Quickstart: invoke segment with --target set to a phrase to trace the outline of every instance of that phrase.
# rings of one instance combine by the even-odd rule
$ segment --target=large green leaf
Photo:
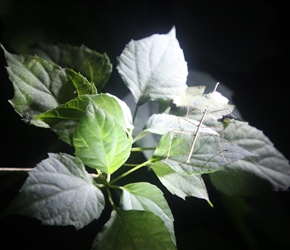
[[[59,138],[71,145],[73,145],[73,136],[75,128],[78,124],[80,120],[83,116],[86,109],[88,105],[91,101],[95,103],[100,109],[102,109],[109,114],[115,119],[115,122],[117,122],[125,129],[133,128],[131,112],[124,102],[114,96],[107,94],[98,94],[96,95],[86,95],[80,96],[62,105],[60,105],[54,109],[39,115],[35,118],[39,119],[49,125],[52,130],[56,132],[59,136]]]
[[[110,174],[117,170],[128,158],[130,154],[131,146],[132,142],[126,131],[114,117],[103,109],[97,106],[94,102],[90,102],[86,109],[84,116],[81,119],[78,125],[75,129],[73,141],[76,156],[80,158],[84,163],[90,167],[99,169],[108,174]]]
[[[104,207],[105,200],[103,194],[94,184],[94,180],[86,171],[82,162],[78,159],[66,154],[49,154],[49,158],[38,164],[34,169],[29,172],[29,176],[22,187],[19,194],[8,209],[8,213],[15,213],[36,218],[42,221],[43,224],[50,225],[72,225],[79,229],[90,223],[93,220],[99,218]]]
[[[194,136],[190,136],[190,135],[181,131],[176,132],[172,131],[163,135],[151,159],[152,162],[161,162],[166,164],[171,167],[175,171],[185,175],[209,173],[217,171],[226,165],[245,157],[253,155],[250,152],[234,144],[230,143],[226,140],[218,136],[205,134],[198,134],[193,150],[192,155],[190,155],[190,149],[191,151]]]
[[[119,209],[113,210],[109,221],[105,225],[102,232],[98,234],[93,243],[92,249],[97,250],[116,250],[114,249],[123,250],[148,249],[161,250],[168,249],[166,250],[176,249],[167,228],[165,227],[164,223],[159,217],[152,213],[147,211],[138,211],[132,210],[126,211]]]
[[[98,90],[101,91],[101,90],[107,82],[111,74],[112,70],[112,65],[106,53],[102,54],[90,49],[83,45],[79,47],[78,46],[74,46],[62,44],[54,45],[48,45],[40,44],[39,46],[32,49],[32,52],[45,59],[53,62],[63,67],[70,68],[77,72],[79,72],[87,78],[90,82],[94,83]]]
[[[152,163],[151,167],[161,182],[171,193],[176,195],[184,199],[187,197],[195,197],[207,200],[210,203],[206,187],[201,175],[197,174],[187,175],[176,172],[171,167],[164,163],[160,162],[157,162],[153,164]]]
[[[162,219],[164,223],[171,235],[173,242],[176,243],[174,230],[173,223],[174,219],[170,209],[166,200],[163,195],[162,191],[154,185],[144,182],[140,182],[138,183],[132,183],[122,187],[123,192],[120,201],[121,205],[124,210],[142,210],[151,212]]]
[[[239,160],[226,166],[219,172],[211,174],[210,177],[212,182],[217,189],[229,195],[253,195],[269,189],[278,190],[288,190],[290,183],[290,170],[289,161],[276,149],[268,138],[259,130],[251,126],[247,123],[238,121],[232,121],[228,127],[224,131],[224,137],[230,141],[246,149],[254,154],[254,156]]]
[[[170,100],[186,89],[187,68],[187,63],[185,62],[183,52],[180,47],[175,35],[175,28],[173,28],[167,35],[153,35],[147,38],[136,41],[133,40],[127,45],[118,59],[118,64],[117,69],[123,80],[133,94],[135,102],[140,105],[150,100]]]
[[[36,56],[14,55],[8,52],[3,47],[8,66],[7,71],[14,88],[14,96],[11,103],[15,110],[22,116],[23,120],[37,126],[46,127],[48,126],[38,119],[34,119],[35,116],[57,107],[57,106],[66,102],[74,98],[79,94],[82,94],[84,89],[89,89],[91,94],[95,93],[94,89],[91,85],[85,78],[71,70],[67,70]]]

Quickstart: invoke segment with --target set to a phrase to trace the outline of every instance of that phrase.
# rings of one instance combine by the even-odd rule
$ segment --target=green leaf
[[[228,195],[254,195],[271,189],[277,191],[281,190],[286,191],[290,185],[290,170],[289,161],[275,148],[270,140],[259,130],[251,126],[247,123],[238,121],[232,121],[224,131],[224,137],[234,143],[246,149],[255,155],[230,164],[226,166],[219,172],[211,174],[210,178],[214,186],[219,190]]]
[[[10,101],[16,112],[20,114],[25,122],[29,122],[37,126],[46,127],[47,125],[33,117],[52,109],[76,97],[76,88],[65,70],[54,64],[36,56],[30,56],[14,55],[9,53],[2,47],[4,51],[8,66],[7,71],[14,88],[14,98]]]
[[[74,98],[77,94],[80,95],[85,93],[90,94],[96,94],[95,86],[90,83],[81,75],[69,69],[63,69],[56,65],[38,57],[24,56],[13,55],[4,50],[8,65],[7,70],[14,87],[15,95],[11,102],[12,105],[17,112],[22,116],[24,121],[28,122],[37,126],[46,127],[48,125],[33,117],[38,115],[54,108]]]
[[[205,87],[203,86],[196,86],[192,87],[189,87],[182,93],[174,98],[172,107],[169,109],[169,113],[180,116],[185,116],[194,120],[200,121],[206,108],[207,110],[207,114],[204,120],[203,124],[209,126],[216,126],[219,119],[226,115],[232,113],[234,109],[234,105],[228,104],[228,99],[218,92],[216,91],[207,94],[203,94]]]
[[[91,99],[90,96],[85,95],[79,96],[72,100],[51,110],[34,117],[48,124],[51,129],[58,134],[59,138],[60,139],[73,146],[73,135],[76,127],[83,116],[86,109]]]
[[[107,94],[107,95],[113,98],[117,101],[121,108],[121,110],[120,111],[116,104],[115,103],[111,109],[111,110],[115,117],[117,117],[118,120],[123,127],[130,130],[133,130],[134,128],[133,122],[132,115],[131,111],[127,104],[122,100],[115,96],[108,93]],[[109,106],[109,104],[105,105],[108,106]],[[114,110],[114,114],[113,112]]]
[[[164,113],[162,114],[153,114],[148,120],[143,130],[135,139],[135,141],[142,139],[145,136],[149,133],[152,133],[162,135],[168,132],[173,131],[183,130],[185,132],[194,134],[196,131],[199,124],[199,121],[194,120],[187,118],[180,117]],[[201,126],[199,130],[199,133],[203,133],[215,135],[218,135],[218,133],[212,129],[205,126]]]
[[[218,136],[203,134],[198,135],[191,157],[190,152],[192,145],[194,136],[178,131],[180,132],[169,132],[163,135],[151,159],[152,162],[156,162],[160,161],[171,167],[175,171],[184,175],[211,173],[219,170],[226,165],[245,157],[253,155],[246,150],[238,146],[233,144]]]
[[[95,95],[86,95],[80,96],[62,105],[60,105],[54,109],[39,115],[35,118],[39,119],[49,125],[51,129],[58,134],[60,139],[66,142],[71,145],[73,145],[73,136],[75,128],[78,124],[80,120],[83,116],[86,109],[88,105],[91,101],[95,103],[98,107],[111,115],[125,130],[128,128],[133,128],[131,112],[124,102],[112,95],[106,94],[99,94]]]
[[[8,213],[16,213],[21,215],[30,216],[40,220],[46,225],[72,225],[79,229],[90,223],[93,220],[99,218],[104,207],[105,200],[103,194],[94,184],[94,180],[86,171],[82,162],[78,159],[66,154],[49,154],[49,158],[38,164],[34,169],[29,172],[29,176],[22,187],[19,194],[8,209]]]
[[[56,46],[52,45],[48,45],[40,44],[38,47],[33,49],[32,51],[39,56],[47,60],[57,64],[63,67],[70,68],[77,72],[79,72],[86,77],[89,81],[93,83],[99,91],[104,87],[108,80],[111,75],[112,69],[112,65],[106,53],[102,54],[90,49],[83,45],[79,47],[70,45],[60,44]],[[88,92],[83,94],[89,94]]]
[[[94,84],[91,84],[84,76],[79,73],[77,73],[71,69],[65,69],[67,76],[73,83],[76,89],[78,95],[82,95],[86,94],[90,95],[97,94],[97,90]]]
[[[152,213],[147,211],[137,211],[133,210],[125,211],[119,209],[113,210],[109,221],[105,225],[102,231],[98,234],[93,243],[92,249],[97,250],[97,249],[104,250],[111,250],[115,249],[122,250],[147,249],[162,250],[166,249],[170,250],[176,248],[164,223],[159,217]]]
[[[187,67],[187,63],[185,62],[183,52],[180,47],[175,35],[175,28],[173,28],[167,35],[153,35],[147,38],[136,41],[133,40],[127,45],[118,59],[118,64],[117,69],[123,80],[133,94],[135,102],[139,105],[152,100],[170,100],[187,88],[186,81],[188,72]]]
[[[122,187],[123,192],[121,198],[120,202],[122,209],[127,210],[142,210],[151,212],[162,219],[169,232],[170,232],[172,241],[176,244],[176,242],[173,224],[174,219],[170,209],[166,200],[163,195],[162,191],[154,185],[144,182],[137,183],[132,183]]]
[[[128,136],[125,129],[120,124],[112,115],[96,105],[94,102],[90,102],[86,109],[86,111],[75,130],[73,139],[73,143],[76,151],[75,152],[76,156],[80,158],[84,163],[90,167],[98,169],[108,174],[115,172],[128,158],[130,154],[132,140]]]
[[[171,193],[180,197],[184,199],[187,197],[195,197],[207,200],[210,203],[206,187],[201,175],[197,174],[187,175],[182,174],[175,171],[169,166],[167,164],[160,162],[156,162],[151,165],[151,167],[161,182]]]

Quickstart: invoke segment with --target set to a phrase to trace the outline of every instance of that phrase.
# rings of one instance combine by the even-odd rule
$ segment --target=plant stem
[[[112,195],[110,190],[107,184],[106,186],[106,190],[108,194],[108,197],[109,201],[113,208],[115,208],[116,207],[112,198]]]
[[[0,166],[0,172],[28,172],[32,170],[34,169],[32,168],[17,168],[13,167],[9,168],[1,168]],[[97,178],[101,175],[99,174],[90,173],[88,174],[94,178]]]
[[[125,163],[121,166],[132,167],[134,167],[138,165],[138,164]]]
[[[137,105],[134,112],[133,117],[133,123],[134,123],[138,110],[139,106]]]
[[[88,174],[94,178],[99,178],[99,174]]]
[[[131,148],[131,152],[139,152],[147,150],[154,150],[157,148],[155,147],[144,147],[146,148],[140,147],[133,147],[135,148]]]
[[[4,172],[22,172],[20,171],[24,172],[27,172],[33,169],[34,168],[16,168],[13,167],[9,168],[0,168],[0,173],[1,171]]]
[[[150,162],[150,160],[147,161],[142,163],[122,174],[110,182],[110,184],[112,184],[123,178],[128,175],[134,172],[140,168],[145,166],[149,164]]]

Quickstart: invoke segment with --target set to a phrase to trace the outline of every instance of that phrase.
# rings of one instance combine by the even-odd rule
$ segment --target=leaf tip
[[[210,206],[210,207],[214,208],[214,207],[211,201],[209,200],[207,200],[207,201]]]
[[[174,36],[172,37],[176,37],[176,29],[174,25],[173,25],[171,29],[168,34]]]

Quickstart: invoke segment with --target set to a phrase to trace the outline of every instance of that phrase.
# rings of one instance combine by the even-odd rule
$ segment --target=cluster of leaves
[[[202,175],[208,174],[214,186],[224,193],[249,195],[257,192],[260,187],[276,190],[286,190],[290,182],[290,170],[288,162],[262,133],[245,122],[224,118],[235,109],[217,90],[204,95],[205,86],[187,87],[186,82],[188,72],[183,53],[176,38],[174,28],[167,34],[153,36],[129,43],[118,58],[117,70],[134,97],[136,106],[133,118],[130,109],[125,102],[113,95],[101,92],[112,72],[112,66],[106,54],[100,54],[84,46],[78,47],[66,45],[51,46],[43,45],[32,50],[37,56],[11,54],[3,48],[8,65],[7,70],[15,91],[11,104],[24,121],[39,127],[50,128],[65,142],[75,148],[75,156],[63,153],[51,154],[31,171],[19,194],[9,207],[6,213],[15,213],[34,217],[49,225],[72,225],[79,229],[99,218],[104,208],[106,194],[112,206],[111,217],[93,242],[92,249],[175,249],[176,245],[172,213],[162,192],[158,187],[147,182],[138,182],[118,185],[119,180],[143,167],[149,167],[169,191],[183,199],[189,196],[206,199],[211,205]],[[150,116],[140,133],[136,133],[136,117],[139,106],[151,100],[159,103],[160,112]],[[130,155],[136,151],[145,150],[143,140],[150,134],[154,134],[156,139],[147,148],[153,148],[151,155],[141,164],[126,164]],[[121,191],[120,201],[114,200],[111,193],[114,189]],[[93,175],[87,172],[86,167],[94,170]],[[125,168],[124,172],[117,174],[119,168]]]

